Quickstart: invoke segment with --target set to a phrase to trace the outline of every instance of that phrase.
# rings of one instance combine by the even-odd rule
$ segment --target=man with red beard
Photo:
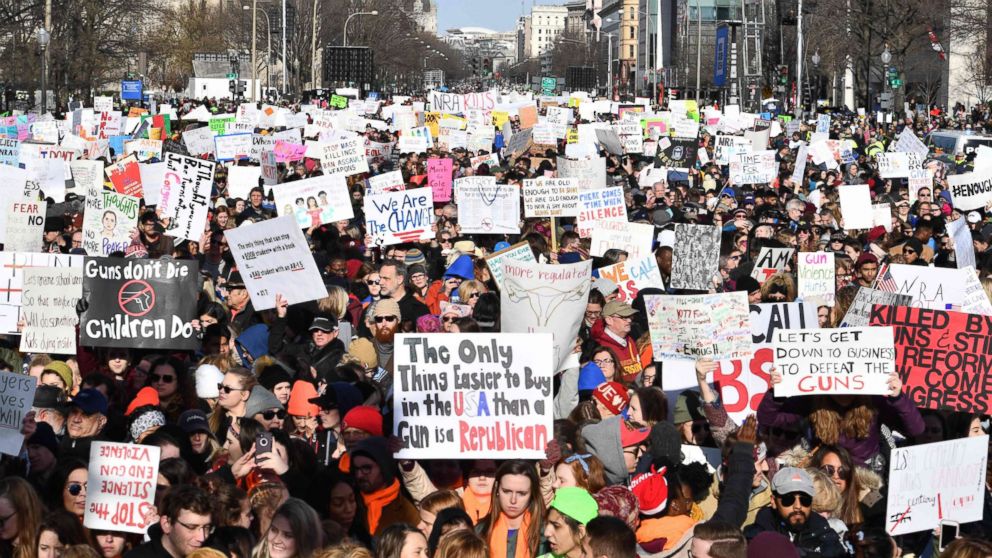
[[[389,360],[392,359],[394,338],[398,330],[401,313],[399,304],[394,299],[381,299],[374,303],[368,315],[367,322],[373,334],[373,345],[376,351],[378,362],[380,369],[385,369]]]

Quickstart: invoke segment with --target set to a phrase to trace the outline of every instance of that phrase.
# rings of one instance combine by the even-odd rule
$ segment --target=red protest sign
[[[140,198],[143,194],[140,170],[137,159],[133,153],[127,157],[107,167],[105,171],[115,190],[119,193]]]
[[[920,408],[945,409],[983,414],[989,411],[992,397],[992,359],[989,355],[992,348],[992,316],[988,316],[932,309],[898,306],[874,305],[870,315],[870,326],[892,325],[894,331],[896,368],[904,382],[905,392]]]

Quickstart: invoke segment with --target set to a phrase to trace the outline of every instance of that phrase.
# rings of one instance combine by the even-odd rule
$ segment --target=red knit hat
[[[342,431],[353,428],[366,432],[373,436],[383,436],[383,417],[376,407],[363,405],[355,407],[348,411],[342,419]]]
[[[664,510],[667,504],[668,494],[668,486],[665,477],[666,468],[662,467],[661,471],[655,471],[655,467],[652,465],[650,472],[637,475],[631,480],[630,489],[637,498],[641,513],[645,515],[655,515]]]
[[[151,386],[142,388],[128,406],[125,413],[125,416],[129,416],[132,412],[138,408],[149,405],[154,406],[160,406],[160,399],[157,390]]]
[[[309,402],[311,398],[316,398],[318,395],[314,385],[304,380],[298,380],[293,385],[287,407],[287,414],[295,416],[304,416],[317,417],[320,409],[317,405]]]
[[[593,397],[610,411],[614,415],[618,415],[622,414],[629,404],[630,400],[626,390],[623,385],[617,382],[605,382],[597,386],[593,392]]]

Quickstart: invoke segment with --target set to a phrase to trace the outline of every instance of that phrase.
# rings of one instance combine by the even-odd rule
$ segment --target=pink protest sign
[[[276,162],[281,162],[283,163],[300,160],[304,158],[306,151],[306,145],[296,144],[280,140],[275,142],[274,150],[276,157]]]
[[[453,163],[451,159],[446,158],[428,159],[428,181],[433,192],[433,198],[435,202],[444,201],[450,201],[452,197],[452,190],[453,186],[452,173]]]

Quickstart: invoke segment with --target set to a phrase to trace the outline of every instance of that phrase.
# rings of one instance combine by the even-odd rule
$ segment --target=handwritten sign
[[[76,306],[82,295],[82,270],[78,268],[64,267],[60,268],[29,268],[24,271],[22,317],[26,325],[20,339],[20,348],[21,352],[76,355],[76,327],[79,321]]]
[[[432,158],[427,161],[428,181],[433,193],[433,198],[435,202],[441,202],[450,201],[452,197],[453,181],[452,177],[453,161],[448,158]]]
[[[138,198],[108,191],[100,191],[94,196],[88,196],[86,200],[86,209],[84,213],[83,234],[83,247],[87,254],[93,256],[108,256],[115,252],[124,252],[131,243],[130,233],[136,227],[140,202]]]
[[[834,252],[804,252],[799,254],[798,263],[798,296],[805,301],[814,301],[833,307],[835,298],[835,275]]]
[[[7,201],[7,215],[4,248],[7,251],[32,252],[41,252],[43,245],[43,234],[46,217],[47,202],[43,201],[39,202],[20,199],[22,200]]]
[[[570,178],[540,178],[531,180],[524,180],[522,188],[525,214],[526,218],[539,217],[573,217],[578,215],[579,194],[578,179]]]
[[[483,176],[471,176],[457,179],[454,184],[455,196],[459,209],[459,224],[463,233],[476,234],[519,234],[520,197],[518,186],[511,184],[497,184],[495,177]]]
[[[364,210],[367,230],[373,241],[381,245],[388,245],[432,239],[435,235],[431,228],[434,220],[432,192],[430,188],[419,188],[397,192],[390,192],[364,197]]]
[[[85,509],[83,523],[88,529],[144,533],[148,525],[144,519],[149,513],[155,511],[154,503],[161,449],[156,446],[93,441],[90,450]]]
[[[15,456],[20,454],[24,436],[21,432],[24,415],[31,410],[33,403],[37,383],[36,379],[25,374],[18,374],[4,371],[0,373],[0,453]]]
[[[485,259],[495,282],[498,287],[502,289],[504,275],[503,272],[503,262],[508,259],[511,260],[536,263],[531,246],[526,242],[521,242],[493,254],[487,255]]]
[[[780,330],[775,333],[774,344],[775,365],[783,380],[775,386],[775,397],[821,394],[844,394],[885,395],[888,391],[888,376],[895,371],[895,352],[892,327],[868,327],[825,330]]]
[[[617,187],[613,188],[604,188],[593,190],[580,190],[579,197],[579,212],[577,222],[578,232],[581,238],[591,238],[593,229],[605,221],[618,221],[627,222],[626,206],[622,188]]]
[[[623,221],[606,220],[601,222],[592,230],[590,252],[591,256],[603,256],[608,249],[618,249],[627,253],[629,259],[638,259],[644,257],[653,257],[651,253],[654,237],[654,226],[649,224]]]
[[[160,194],[159,210],[163,218],[170,220],[165,233],[169,236],[196,241],[200,239],[205,228],[208,208],[216,163],[168,152],[166,156],[166,170]]]
[[[728,293],[674,296],[660,295],[646,295],[645,300],[652,346],[655,359],[692,360],[707,357],[717,360],[728,360],[750,358],[752,354],[749,309],[746,293],[738,291]]]
[[[369,167],[366,157],[363,139],[358,137],[352,137],[329,142],[324,142],[320,144],[319,156],[321,161],[322,168],[325,174],[340,174],[346,176],[369,172]]]
[[[310,228],[337,221],[354,218],[354,212],[348,192],[346,178],[342,175],[337,175],[323,175],[303,180],[285,183],[274,189],[275,203],[280,216],[294,216],[299,228]]]
[[[599,276],[610,280],[618,285],[617,298],[621,301],[633,301],[641,290],[647,288],[665,289],[656,260],[652,255],[638,259],[629,259],[610,266],[599,268]]]
[[[735,158],[730,162],[730,172],[732,183],[740,185],[770,183],[774,181],[777,176],[779,165],[775,158],[776,152],[772,149],[747,153],[737,153]]]

